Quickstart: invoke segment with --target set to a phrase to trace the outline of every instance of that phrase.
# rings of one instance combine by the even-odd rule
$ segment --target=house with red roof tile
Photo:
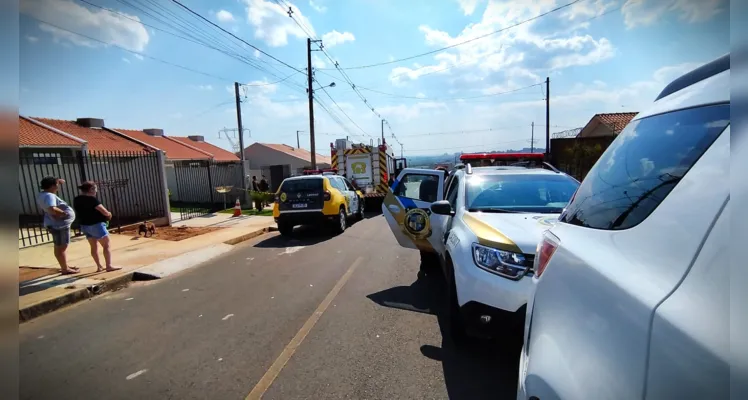
[[[620,113],[605,113],[595,114],[587,124],[582,129],[576,137],[590,137],[617,136],[631,121],[638,113],[636,112],[624,112]]]
[[[19,248],[50,242],[51,238],[42,227],[42,212],[36,204],[36,196],[40,190],[39,183],[44,176],[51,176],[64,179],[65,183],[57,194],[70,204],[78,192],[77,186],[84,181],[91,180],[98,183],[99,191],[98,198],[115,214],[110,224],[115,227],[150,219],[160,226],[169,224],[169,207],[165,184],[165,159],[163,151],[149,143],[106,129],[102,119],[92,118],[79,118],[74,121],[66,120],[19,116]]]
[[[305,149],[294,147],[284,144],[262,143],[257,142],[249,146],[244,149],[245,158],[249,164],[249,176],[257,176],[258,182],[264,174],[268,181],[272,190],[276,190],[285,177],[301,174],[303,170],[311,167],[311,152]],[[318,169],[330,168],[331,161],[329,156],[325,156],[317,153],[315,159]]]

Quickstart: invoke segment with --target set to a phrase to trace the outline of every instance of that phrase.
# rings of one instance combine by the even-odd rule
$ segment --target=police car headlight
[[[525,256],[522,254],[492,248],[473,243],[472,248],[474,261],[477,266],[483,269],[506,278],[516,280],[522,278],[527,272],[529,268],[527,264]]]

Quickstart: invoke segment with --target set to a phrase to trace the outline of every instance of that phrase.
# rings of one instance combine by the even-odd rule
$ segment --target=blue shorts
[[[91,239],[92,238],[97,239],[101,239],[109,235],[105,223],[99,223],[92,225],[81,225],[80,228],[81,232],[84,233],[87,239]]]
[[[57,228],[47,227],[47,230],[52,237],[54,246],[67,246],[70,242],[70,230],[68,226],[61,228]]]

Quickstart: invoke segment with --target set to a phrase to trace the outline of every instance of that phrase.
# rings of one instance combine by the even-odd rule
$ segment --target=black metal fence
[[[87,179],[96,182],[99,189],[98,199],[113,213],[110,228],[166,216],[162,170],[163,159],[156,153],[107,152],[92,154],[83,154],[78,151],[64,149],[56,150],[34,150],[22,149],[19,153],[19,200],[20,204],[19,225],[19,248],[52,242],[52,238],[43,226],[43,213],[36,200],[39,192],[41,179],[46,176],[61,178],[66,181],[56,194],[72,207],[74,197],[78,195],[78,186]],[[76,220],[72,227],[75,234],[79,236],[78,223]]]
[[[247,204],[247,193],[242,190],[242,182],[245,177],[240,163],[230,162],[226,163],[204,160],[192,160],[190,161],[174,161],[170,168],[173,168],[173,181],[176,188],[176,193],[172,193],[171,205],[172,209],[178,209],[180,216],[180,221],[209,214],[234,206],[237,197],[242,204]]]

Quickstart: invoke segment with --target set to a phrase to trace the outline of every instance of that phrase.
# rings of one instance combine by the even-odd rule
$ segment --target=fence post
[[[207,167],[208,177],[208,182],[210,194],[210,197],[211,207],[215,207],[214,200],[214,193],[213,195],[214,190],[213,186],[211,170],[214,164],[212,160],[207,161],[208,169]]]
[[[170,202],[168,194],[167,181],[166,171],[165,164],[165,157],[164,152],[160,150],[156,152],[157,163],[159,167],[159,177],[162,182],[163,188],[162,192],[164,207],[169,227],[172,225],[172,221],[170,207]]]

